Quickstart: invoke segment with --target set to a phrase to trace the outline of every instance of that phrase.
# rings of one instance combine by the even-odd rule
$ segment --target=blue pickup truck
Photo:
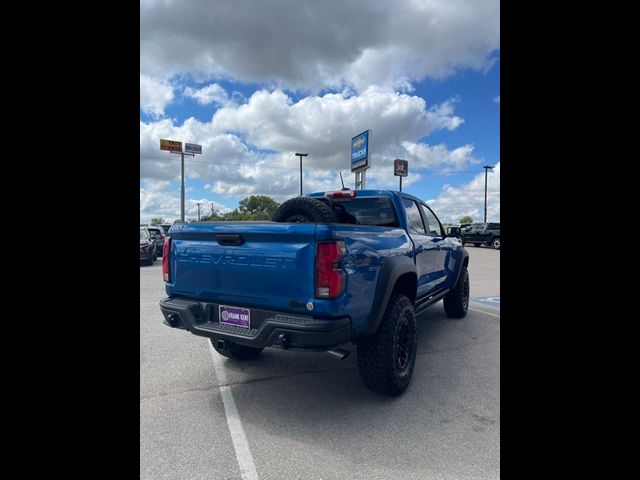
[[[469,300],[468,255],[455,228],[447,235],[433,211],[422,201],[408,194],[394,191],[344,189],[336,192],[321,192],[291,199],[281,204],[272,221],[252,222],[208,222],[173,225],[165,241],[162,265],[167,297],[159,301],[165,324],[210,339],[214,349],[220,354],[238,360],[254,358],[266,347],[305,351],[328,351],[342,357],[349,353],[340,347],[351,341],[356,345],[358,369],[364,384],[374,391],[388,395],[398,395],[406,389],[412,376],[417,350],[416,315],[442,298],[447,316],[458,318],[466,316]]]

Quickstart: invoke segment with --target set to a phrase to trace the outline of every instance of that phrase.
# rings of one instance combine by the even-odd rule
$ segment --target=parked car
[[[162,228],[164,235],[167,236],[172,225],[170,224],[160,224],[158,225],[161,229]]]
[[[350,353],[339,347],[349,342],[356,344],[358,370],[365,385],[372,390],[387,395],[398,395],[406,389],[411,379],[417,352],[416,314],[442,299],[447,316],[461,318],[467,314],[470,288],[468,271],[469,255],[456,236],[447,236],[434,212],[422,200],[402,192],[373,190],[321,192],[291,199],[281,204],[270,222],[206,222],[174,225],[164,247],[162,269],[167,297],[159,301],[165,324],[209,339],[217,353],[238,360],[246,360],[257,356],[266,347],[308,351],[327,351],[343,359]],[[460,234],[455,226],[452,233]]]
[[[157,247],[157,254],[160,258],[162,255],[165,238],[164,230],[159,226],[149,226],[147,228],[152,238],[155,242]]]
[[[462,233],[461,239],[463,244],[470,243],[477,247],[484,245],[491,246],[495,249],[500,249],[500,223],[474,223],[464,231]]]
[[[147,227],[140,227],[140,261],[148,265],[152,265],[157,258],[157,248],[156,244],[151,235]]]

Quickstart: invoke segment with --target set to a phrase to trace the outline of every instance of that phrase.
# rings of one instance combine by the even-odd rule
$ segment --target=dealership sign
[[[369,168],[369,162],[370,154],[369,150],[370,130],[364,132],[353,137],[351,141],[351,172],[363,170]]]
[[[397,159],[395,160],[394,161],[394,175],[404,177],[408,175],[408,160]]]
[[[200,145],[195,144],[185,143],[185,153],[200,154],[202,154],[202,146]]]
[[[172,152],[182,152],[182,142],[161,139],[160,142],[160,149]]]

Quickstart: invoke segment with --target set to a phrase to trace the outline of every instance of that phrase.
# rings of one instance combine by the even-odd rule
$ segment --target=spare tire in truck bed
[[[337,215],[330,206],[315,198],[305,197],[296,197],[281,204],[273,216],[271,221],[278,222],[315,223],[335,223],[339,221]]]

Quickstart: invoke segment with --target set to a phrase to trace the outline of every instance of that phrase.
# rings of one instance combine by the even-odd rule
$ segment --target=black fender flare
[[[468,259],[469,255],[465,248],[462,246],[456,260],[455,269],[455,282],[452,283],[450,289],[453,290],[457,285],[460,278],[462,267],[466,259]],[[468,260],[467,263],[468,266]]]
[[[388,303],[397,281],[401,276],[407,273],[413,274],[416,279],[416,289],[417,287],[417,274],[416,267],[412,258],[404,255],[398,256],[388,257],[384,259],[377,281],[376,290],[367,325],[354,333],[354,339],[371,335],[376,332],[382,320]],[[412,302],[415,302],[416,292],[413,292]]]

